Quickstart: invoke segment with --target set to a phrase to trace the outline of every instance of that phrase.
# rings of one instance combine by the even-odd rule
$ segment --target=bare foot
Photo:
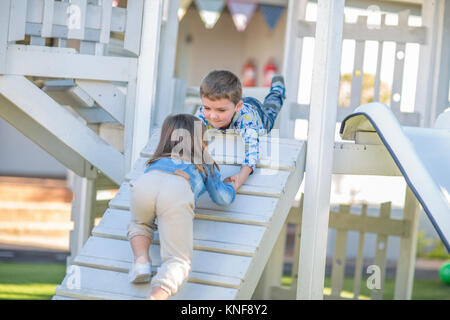
[[[160,287],[154,287],[152,291],[151,295],[149,299],[152,300],[167,300],[169,296],[169,293],[165,290]]]

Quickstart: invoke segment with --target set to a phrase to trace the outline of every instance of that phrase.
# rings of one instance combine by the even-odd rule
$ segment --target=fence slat
[[[397,42],[396,45],[395,59],[394,68],[394,74],[392,87],[391,98],[391,109],[394,111],[400,112],[400,107],[402,96],[402,87],[404,68],[405,55],[406,43],[402,42]],[[409,10],[399,12],[398,17],[398,23],[399,27],[407,27],[408,25]]]
[[[102,3],[102,7],[101,26],[100,39],[100,43],[106,44],[109,43],[110,35],[110,31],[112,12],[112,0],[103,0]]]
[[[23,40],[25,37],[26,20],[27,4],[27,0],[15,0],[11,2],[10,16],[9,25],[9,32],[8,41],[14,41]]]
[[[140,51],[141,29],[143,21],[143,16],[144,0],[136,0],[134,1],[128,1],[127,6],[127,14],[125,34],[124,41],[124,48],[136,54],[136,55],[140,55]]]
[[[348,233],[347,229],[337,229],[335,247],[332,270],[331,281],[331,285],[332,289],[331,294],[332,297],[340,297],[341,292],[343,287],[344,276],[346,257],[346,253],[347,233]],[[339,213],[350,213],[350,205],[340,205],[339,209]]]
[[[67,26],[68,30],[67,34],[67,38],[83,40],[85,36],[85,29],[87,6],[87,0],[72,0],[67,8],[66,14],[68,15],[67,22]]]
[[[45,38],[47,37],[51,37],[52,33],[53,26],[54,6],[54,0],[45,0],[44,5],[43,17],[42,26],[41,37]]]
[[[387,244],[388,236],[385,234],[377,234],[377,239],[375,256],[374,263],[375,266],[379,267],[381,279],[380,277],[380,289],[372,289],[371,295],[371,299],[376,300],[381,300],[383,295],[386,265],[387,255]],[[391,210],[391,202],[381,203],[380,214],[380,218],[389,218]]]
[[[373,101],[379,101],[380,87],[380,81],[381,69],[383,50],[384,42],[382,41],[378,41],[377,65],[374,84],[374,96]],[[384,26],[385,25],[385,21],[386,15],[382,13],[381,18],[380,28]]]
[[[359,232],[359,239],[358,244],[357,255],[355,264],[354,285],[354,299],[358,299],[360,291],[360,289],[362,274],[364,258],[364,251],[363,253],[364,245],[365,234],[364,230],[363,230]],[[362,221],[364,221],[364,219],[367,215],[367,204],[365,203],[363,204],[362,205],[362,209],[361,213]],[[364,225],[364,222],[361,224]]]

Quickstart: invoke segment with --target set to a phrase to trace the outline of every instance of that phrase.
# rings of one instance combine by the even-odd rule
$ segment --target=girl
[[[204,138],[206,127],[201,120],[191,114],[178,114],[166,118],[163,124],[159,143],[154,154],[147,163],[147,167],[143,175],[138,178],[132,186],[131,193],[131,221],[128,226],[127,237],[130,242],[134,256],[134,263],[130,269],[129,280],[133,283],[149,282],[151,271],[151,261],[149,255],[149,249],[156,226],[153,222],[157,217],[160,242],[161,264],[151,282],[152,291],[150,299],[165,299],[175,294],[186,279],[191,269],[191,262],[193,247],[193,230],[194,208],[198,197],[207,190],[210,197],[218,205],[225,206],[231,204],[234,200],[236,192],[234,184],[221,181],[219,168],[207,150]]]

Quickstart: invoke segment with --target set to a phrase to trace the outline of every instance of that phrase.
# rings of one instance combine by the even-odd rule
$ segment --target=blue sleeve
[[[231,183],[224,183],[221,178],[220,172],[214,167],[214,178],[209,171],[208,177],[206,181],[206,189],[213,202],[220,206],[225,206],[229,205],[234,201],[236,193],[235,189]]]

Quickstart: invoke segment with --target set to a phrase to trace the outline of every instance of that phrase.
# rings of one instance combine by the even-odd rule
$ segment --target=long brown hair
[[[154,153],[146,163],[148,167],[153,163],[162,158],[171,158],[191,162],[200,171],[206,176],[208,175],[207,166],[210,170],[213,176],[214,174],[213,165],[220,171],[217,164],[207,150],[207,145],[204,136],[207,129],[204,123],[198,118],[190,114],[178,114],[167,116],[162,125],[160,139],[157,147]]]

